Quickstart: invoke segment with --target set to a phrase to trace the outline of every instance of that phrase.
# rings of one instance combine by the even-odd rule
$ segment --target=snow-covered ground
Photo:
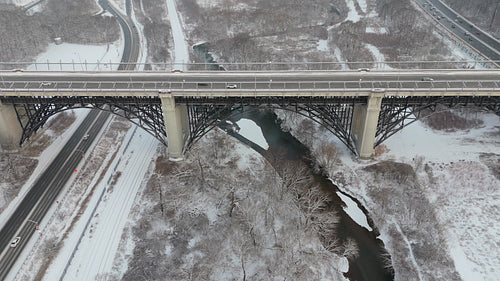
[[[60,253],[49,268],[43,280],[60,280],[65,270],[64,280],[96,280],[98,276],[109,273],[112,269],[113,261],[116,254],[124,226],[127,221],[130,209],[138,191],[141,187],[146,174],[157,152],[159,141],[152,136],[139,129],[135,128],[129,130],[117,155],[111,163],[104,163],[104,167],[109,165],[114,169],[105,171],[104,178],[95,189],[95,195],[104,194],[101,201],[101,196],[93,196],[90,203],[74,229],[74,233],[68,234],[68,239],[64,241],[64,246],[60,249]]]
[[[174,69],[186,70],[186,64],[190,62],[189,58],[189,54],[188,47],[180,17],[177,11],[175,0],[166,0],[168,12],[169,19],[171,23],[173,39],[174,41]]]
[[[49,44],[47,51],[36,58],[36,63],[29,66],[27,69],[32,70],[69,71],[116,70],[121,59],[123,48],[123,40],[119,40],[111,44],[95,45],[88,45],[64,43],[59,45],[53,44]]]
[[[388,232],[392,224],[400,233],[409,249],[407,259],[411,259],[419,280],[426,280],[425,275],[438,276],[443,268],[434,267],[434,272],[429,272],[428,260],[414,256],[418,244],[430,242],[425,240],[437,235],[445,240],[444,251],[452,258],[454,269],[464,281],[487,280],[499,280],[500,272],[500,248],[496,245],[500,243],[500,225],[498,221],[500,214],[500,179],[494,176],[500,156],[500,118],[492,113],[478,112],[475,116],[484,122],[482,126],[461,131],[445,132],[433,130],[422,122],[418,121],[394,135],[383,143],[387,150],[373,160],[361,160],[354,158],[344,145],[330,134],[318,131],[319,136],[315,136],[315,146],[321,142],[334,141],[338,152],[338,164],[330,173],[340,189],[352,195],[363,203],[373,217],[374,213],[384,218],[374,220],[386,245],[390,245],[395,237]],[[429,205],[419,208],[432,208],[436,215],[438,229],[434,229],[438,234],[431,234],[427,237],[407,237],[399,225],[417,223],[402,220],[399,214],[379,214],[386,203],[377,201],[369,190],[375,188],[383,192],[385,186],[393,184],[391,180],[380,177],[374,178],[368,175],[366,167],[384,161],[407,164],[414,169],[417,177],[415,182],[423,192]],[[349,213],[361,226],[365,224],[363,220],[356,219],[356,212]],[[289,122],[288,127],[295,128],[297,124]],[[389,252],[400,251],[389,247]],[[421,220],[433,220],[429,217]],[[289,117],[285,120],[294,120]]]

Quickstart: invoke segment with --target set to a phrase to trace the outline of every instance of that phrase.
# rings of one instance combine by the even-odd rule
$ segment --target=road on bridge
[[[0,97],[11,96],[72,96],[76,95],[111,96],[117,95],[148,96],[158,95],[158,91],[171,92],[175,95],[187,95],[195,93],[208,94],[215,90],[230,96],[236,96],[240,94],[251,94],[255,91],[271,95],[294,91],[298,92],[310,90],[321,92],[363,89],[387,89],[406,90],[419,89],[423,91],[430,89],[463,89],[474,93],[473,89],[500,91],[500,69],[492,70],[464,70],[368,71],[321,71],[261,72],[232,72],[228,71],[208,72],[187,72],[175,73],[153,72],[83,72],[79,73],[67,72],[0,72]]]

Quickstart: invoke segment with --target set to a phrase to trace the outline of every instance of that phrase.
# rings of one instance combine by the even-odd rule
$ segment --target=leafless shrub
[[[377,146],[376,145],[374,155],[377,156],[379,156],[385,153],[388,153],[390,151],[387,147],[386,145],[382,144],[381,144]]]
[[[481,153],[479,157],[480,161],[486,165],[489,169],[492,174],[496,177],[496,179],[500,180],[500,155],[492,153]]]
[[[350,62],[349,66],[352,68],[368,68],[372,67],[372,63],[354,63],[357,62],[369,62],[374,60],[370,52],[365,47],[363,41],[363,35],[365,34],[366,24],[361,21],[355,23],[348,21],[341,24],[334,32],[331,43],[332,47],[337,46],[341,50],[343,58],[346,62]]]
[[[359,248],[356,242],[352,238],[348,238],[346,242],[344,243],[343,248],[344,248],[343,252],[343,256],[344,256],[350,260],[352,260],[358,257],[359,255]]]
[[[381,177],[387,180],[393,180],[399,183],[412,183],[416,182],[416,175],[412,167],[408,164],[390,161],[381,161],[381,162],[368,166],[364,168],[365,171],[374,173],[375,178]]]
[[[334,170],[336,164],[338,159],[338,153],[334,141],[322,141],[318,144],[313,152],[314,157],[320,170],[324,172],[326,171],[330,171]]]
[[[426,111],[422,112],[424,117],[421,120],[431,128],[435,130],[441,130],[449,132],[452,132],[456,130],[465,130],[479,127],[483,125],[483,121],[472,116],[471,111],[467,109],[460,111],[455,110],[451,109],[447,109],[443,106],[441,106],[436,109],[436,112]]]

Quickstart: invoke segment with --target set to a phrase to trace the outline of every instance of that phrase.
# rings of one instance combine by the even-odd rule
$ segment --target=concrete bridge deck
[[[398,71],[306,71],[236,72],[232,71],[188,72],[173,73],[169,72],[49,72],[0,72],[0,96],[73,96],[77,95],[96,96],[158,96],[160,91],[176,96],[204,97],[253,96],[267,96],[271,95],[286,96],[368,96],[374,92],[384,92],[384,96],[500,96],[500,70],[400,70]]]

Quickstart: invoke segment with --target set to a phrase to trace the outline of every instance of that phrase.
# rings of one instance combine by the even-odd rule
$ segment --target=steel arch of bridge
[[[342,141],[350,150],[356,153],[356,149],[351,133],[353,118],[353,109],[355,104],[366,104],[368,97],[287,97],[266,96],[262,97],[231,97],[219,98],[203,97],[199,98],[181,97],[176,97],[176,103],[180,105],[186,105],[189,119],[189,137],[186,141],[187,149],[220,122],[239,112],[248,111],[250,106],[293,111],[306,117],[323,126]],[[0,101],[13,105],[23,133],[19,143],[20,145],[45,124],[49,117],[59,112],[74,108],[94,108],[111,112],[116,115],[126,118],[158,139],[162,144],[167,145],[166,133],[160,99],[156,96],[150,97],[131,97],[71,96],[73,97],[2,97]],[[433,112],[438,104],[446,105],[450,107],[461,105],[472,105],[486,108],[500,115],[500,96],[494,96],[466,97],[468,96],[420,97],[387,97],[383,98],[377,126],[375,147],[394,134],[418,119],[422,110],[431,109]]]
[[[2,98],[2,102],[12,104],[16,112],[18,120],[22,129],[22,135],[18,145],[21,145],[34,133],[43,126],[50,116],[63,111],[76,108],[98,109],[110,112],[114,114],[125,118],[154,136],[165,145],[167,144],[165,137],[166,136],[161,107],[160,98],[136,97],[117,98],[105,97],[73,96],[75,97],[8,97]]]
[[[337,97],[333,98],[317,97],[312,98],[297,97],[293,98],[275,97],[269,97],[237,98],[227,97],[225,98],[179,98],[175,100],[182,104],[186,104],[188,108],[189,121],[190,127],[190,137],[187,144],[187,148],[208,132],[220,122],[227,119],[236,114],[252,110],[256,108],[281,109],[295,112],[308,118],[323,126],[341,140],[352,152],[356,153],[355,145],[351,133],[351,127],[353,116],[354,104],[359,103],[366,103],[366,97]]]
[[[457,106],[475,106],[488,109],[500,116],[500,96],[444,96],[440,97],[436,96],[426,96],[414,97],[408,96],[406,97],[386,97],[382,99],[382,104],[377,126],[376,137],[374,147],[379,145],[388,138],[420,118],[422,111],[427,109],[435,112],[437,105],[443,105],[451,108]]]

